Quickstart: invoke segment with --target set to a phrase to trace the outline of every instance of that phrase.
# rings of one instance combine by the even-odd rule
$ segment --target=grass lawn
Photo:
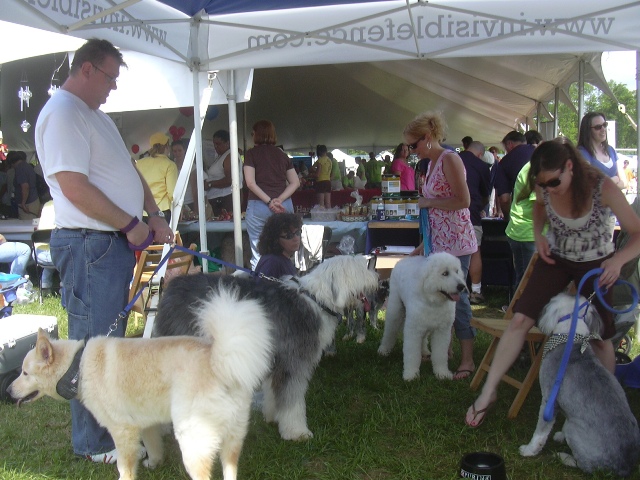
[[[464,425],[464,413],[477,394],[469,390],[469,381],[438,381],[433,377],[430,364],[423,364],[421,379],[411,382],[402,381],[402,359],[400,342],[388,358],[376,355],[382,331],[369,330],[366,342],[361,345],[340,341],[345,330],[342,325],[337,332],[337,356],[323,358],[313,378],[307,397],[308,424],[315,436],[307,442],[281,441],[276,426],[264,423],[260,412],[253,413],[239,468],[239,479],[414,480],[458,479],[460,459],[466,453],[476,451],[496,452],[504,457],[509,479],[611,479],[616,477],[603,474],[589,476],[561,464],[553,455],[568,448],[550,441],[537,458],[521,458],[517,447],[528,442],[535,427],[540,400],[539,387],[534,387],[516,420],[507,420],[506,413],[515,394],[515,389],[503,384],[498,403],[480,429],[470,429]],[[68,403],[44,399],[19,409],[9,404],[0,405],[0,480],[62,479],[117,479],[116,466],[95,464],[74,457],[70,445],[70,420]],[[153,472],[140,467],[138,478],[159,480],[187,479],[175,441],[167,435],[167,460]],[[15,313],[37,313],[58,315],[61,337],[66,337],[66,317],[56,298],[47,298],[43,307],[37,303],[15,307]],[[476,316],[501,316],[500,306],[507,303],[506,292],[500,289],[487,291],[487,305],[473,308]],[[481,333],[476,340],[475,359],[477,365],[489,344],[489,337]],[[640,415],[640,390],[628,389],[627,393],[633,412]],[[449,364],[453,369],[459,362],[459,345],[454,341],[454,358]],[[213,478],[222,479],[219,464]],[[639,345],[634,345],[632,357],[639,353]]]

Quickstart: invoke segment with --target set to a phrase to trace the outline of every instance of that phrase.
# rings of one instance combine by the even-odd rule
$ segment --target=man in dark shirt
[[[511,205],[513,192],[517,176],[524,165],[529,161],[536,146],[531,145],[527,145],[524,134],[516,131],[511,131],[506,135],[502,141],[507,153],[496,166],[495,186],[496,192],[504,218],[507,220]]]
[[[478,244],[478,249],[475,253],[471,255],[469,273],[472,285],[472,291],[469,298],[472,304],[478,304],[484,301],[481,291],[482,265],[480,247],[482,239],[482,224],[481,220],[485,209],[488,203],[490,194],[490,170],[489,165],[482,160],[485,149],[484,145],[480,142],[476,141],[472,141],[465,150],[460,153],[466,172],[466,179],[470,195],[470,204],[469,208],[471,220],[474,227]]]

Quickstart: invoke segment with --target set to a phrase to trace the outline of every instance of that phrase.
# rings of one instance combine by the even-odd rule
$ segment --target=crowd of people
[[[629,177],[606,140],[606,116],[597,112],[588,113],[582,121],[577,149],[568,140],[558,139],[543,142],[539,132],[508,132],[501,142],[507,154],[500,158],[496,147],[489,148],[467,135],[460,153],[445,144],[446,124],[442,114],[426,111],[407,124],[402,134],[403,140],[383,162],[371,152],[368,160],[356,157],[357,170],[345,176],[325,145],[317,145],[312,169],[318,204],[331,208],[331,191],[341,188],[380,188],[383,172],[398,175],[403,191],[419,190],[423,242],[411,255],[447,252],[459,258],[465,275],[470,275],[472,290],[461,294],[456,306],[454,328],[462,354],[454,378],[461,381],[474,373],[473,347],[476,332],[471,326],[471,303],[482,303],[481,275],[482,216],[499,215],[508,220],[507,230],[518,282],[535,251],[539,253],[530,281],[514,307],[514,317],[501,340],[481,394],[468,409],[465,421],[470,428],[481,425],[496,397],[497,385],[520,351],[526,334],[549,299],[594,266],[603,268],[599,283],[608,288],[618,279],[622,265],[640,254],[640,222],[621,191],[628,186]],[[155,242],[170,243],[175,236],[168,224],[178,172],[184,161],[185,143],[159,132],[150,136],[148,154],[134,163],[113,121],[99,109],[115,87],[124,59],[121,52],[106,40],[90,39],[75,53],[67,81],[42,109],[35,128],[36,149],[55,205],[55,227],[49,245],[50,258],[66,287],[64,298],[69,317],[69,338],[78,340],[105,334],[126,303],[137,250]],[[278,146],[275,126],[269,120],[260,120],[251,127],[253,146],[246,150],[240,177],[247,190],[246,224],[252,252],[251,267],[266,276],[295,275],[291,257],[300,248],[301,218],[293,213],[292,195],[300,187],[300,177],[290,157]],[[114,461],[117,457],[111,436],[78,401],[72,400],[72,441],[74,453],[97,462]],[[231,155],[229,132],[220,129],[212,135],[217,158],[203,173],[208,202],[214,212],[231,211]],[[41,214],[34,170],[20,152],[10,152],[7,159],[14,166],[14,196],[22,217]],[[603,339],[591,342],[605,367],[613,369],[612,317],[596,300],[596,305],[604,319]],[[20,244],[7,243],[0,234],[0,252],[13,271],[22,275],[31,251]],[[624,248],[615,252],[611,239],[613,214],[630,236]],[[192,168],[184,204],[196,210],[197,174]],[[421,160],[415,170],[407,161],[411,153]],[[123,337],[125,325],[121,322],[111,334]],[[74,145],[74,155],[69,155],[68,145]],[[592,281],[583,294],[593,291]]]

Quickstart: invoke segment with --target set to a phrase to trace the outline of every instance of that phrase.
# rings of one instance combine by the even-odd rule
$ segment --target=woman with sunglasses
[[[611,304],[612,286],[619,277],[622,266],[640,254],[640,219],[634,212],[623,194],[610,178],[588,163],[567,139],[557,139],[538,146],[531,158],[528,180],[529,188],[535,189],[536,195],[533,212],[535,244],[539,257],[533,268],[528,283],[514,307],[514,315],[499,343],[486,380],[481,393],[467,412],[465,421],[468,426],[477,427],[484,421],[487,410],[496,400],[498,383],[517,357],[524,343],[526,334],[535,324],[540,312],[553,296],[565,290],[572,280],[577,285],[585,273],[594,268],[602,268],[603,272],[599,277],[599,285],[609,291],[604,296],[606,303]],[[603,320],[602,340],[591,341],[594,351],[604,366],[613,373],[615,362],[613,343],[609,340],[615,332],[612,313],[603,307],[596,298],[594,304]],[[630,233],[629,242],[621,249],[615,252],[606,221],[612,212],[617,216],[623,229]],[[594,276],[585,283],[581,294],[587,298],[593,291]],[[546,236],[542,234],[545,224],[549,227]]]
[[[291,213],[276,213],[268,218],[261,233],[258,243],[258,250],[261,255],[255,270],[257,274],[262,274],[270,277],[279,278],[285,275],[297,275],[296,269],[292,261],[294,254],[300,249],[302,221],[298,215]]]
[[[621,189],[627,188],[626,179],[621,165],[618,164],[616,151],[607,143],[607,129],[608,123],[604,114],[599,112],[589,112],[582,119],[579,132],[578,149],[583,156],[593,165],[597,167],[610,177],[615,184]]]
[[[424,241],[411,255],[428,254],[434,252],[444,252],[452,254],[460,260],[465,279],[468,273],[471,255],[478,250],[474,228],[471,221],[469,209],[470,195],[466,180],[465,168],[461,158],[456,152],[443,147],[440,143],[445,137],[445,123],[442,116],[435,112],[426,112],[417,117],[405,127],[403,135],[410,152],[415,152],[421,159],[430,158],[419,204],[420,209],[428,209],[428,221],[431,234],[429,251],[425,251]],[[461,362],[454,375],[454,379],[462,379],[470,377],[475,369],[473,358],[473,349],[475,330],[470,325],[472,315],[468,292],[463,292],[456,305],[454,329],[461,346]]]

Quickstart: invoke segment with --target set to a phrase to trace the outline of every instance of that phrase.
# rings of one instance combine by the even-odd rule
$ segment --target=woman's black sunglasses
[[[280,238],[288,240],[292,239],[295,236],[300,237],[301,235],[301,231],[299,228],[297,231],[291,232],[285,233],[287,234],[280,235]]]
[[[420,141],[424,140],[425,138],[425,136],[422,136],[422,137],[415,142],[416,143],[409,144],[407,145],[408,149],[413,150],[415,150],[417,147]]]

